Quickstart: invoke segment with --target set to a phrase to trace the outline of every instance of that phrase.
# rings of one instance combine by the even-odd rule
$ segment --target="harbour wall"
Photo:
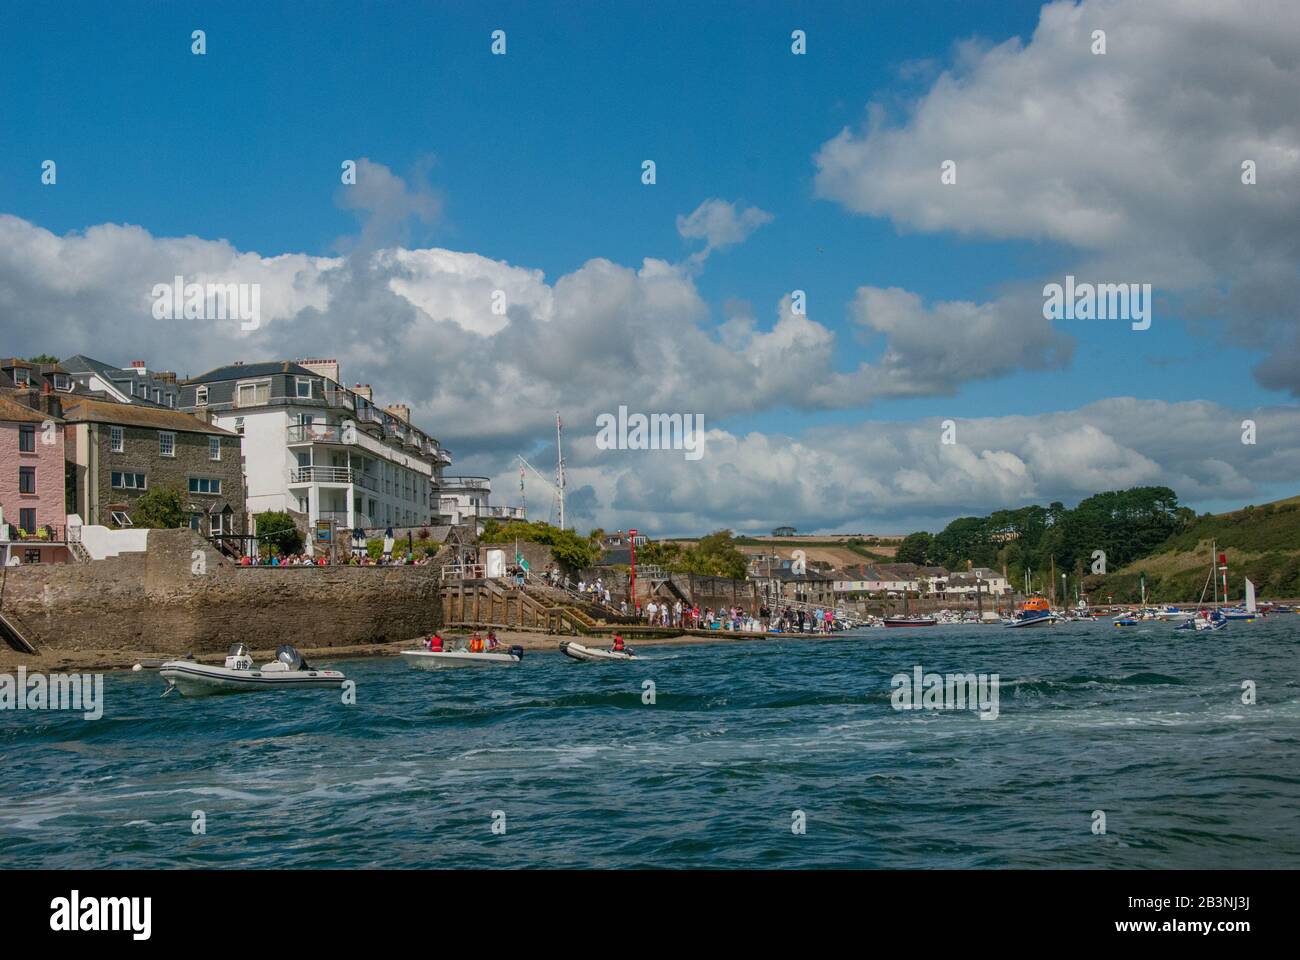
[[[238,640],[263,649],[287,642],[306,649],[410,639],[441,626],[440,561],[424,566],[239,567],[189,530],[150,530],[147,550],[88,563],[36,564],[6,568],[0,610],[16,622],[30,643],[43,653],[115,650],[156,651],[158,655],[219,653]]]

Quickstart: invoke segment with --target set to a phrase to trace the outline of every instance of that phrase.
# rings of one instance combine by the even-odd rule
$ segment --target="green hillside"
[[[1085,578],[1085,587],[1095,599],[1111,596],[1117,601],[1136,601],[1140,595],[1140,576],[1145,573],[1149,600],[1156,602],[1197,600],[1205,583],[1211,560],[1211,543],[1217,543],[1219,551],[1227,555],[1230,600],[1240,600],[1243,594],[1243,576],[1251,579],[1260,598],[1300,598],[1300,497],[1217,515],[1203,515],[1147,554],[1109,575]]]

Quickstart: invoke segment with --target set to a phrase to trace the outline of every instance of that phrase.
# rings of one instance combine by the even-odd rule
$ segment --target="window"
[[[220,536],[224,534],[223,518],[223,514],[213,514],[210,519],[210,532],[212,537]]]
[[[19,468],[19,494],[36,494],[36,472],[35,467],[29,466],[24,466]]]
[[[188,482],[190,493],[206,494],[221,494],[221,480],[218,478],[194,477],[190,477]]]
[[[69,392],[72,387],[71,379],[68,375],[62,374],[55,374],[53,378],[55,389],[62,392]]]
[[[168,392],[166,396],[166,403],[169,408],[174,408],[175,402],[176,397],[174,393]]]
[[[39,564],[41,561],[41,551],[38,549],[33,549],[29,548],[24,550],[24,563],[29,564]]]
[[[205,385],[201,385],[196,388],[195,403],[199,406],[205,406],[208,402],[208,387]]]
[[[20,387],[24,387],[30,385],[30,371],[25,368],[19,367],[15,367],[13,372],[15,384]]]
[[[201,531],[201,514],[195,513],[190,515],[189,526],[191,530],[197,531]]]
[[[145,384],[138,385],[137,393],[140,398],[144,399],[148,399],[148,386]]]
[[[110,438],[111,452],[120,453],[124,451],[124,428],[119,426],[112,426],[110,429]]]
[[[20,452],[35,452],[35,424],[21,424],[19,430],[19,448]]]
[[[129,527],[134,525],[130,518],[126,513],[119,511],[111,511],[111,519],[120,527]]]
[[[154,393],[154,402],[162,406],[163,397],[163,393],[161,388],[155,388]]]
[[[159,431],[158,435],[160,455],[164,457],[175,457],[175,433],[166,431]]]
[[[295,379],[295,389],[296,397],[308,399],[312,398],[313,394],[313,379],[299,377]]]
[[[270,394],[270,381],[252,383],[239,383],[237,392],[238,406],[243,407],[269,404]]]
[[[111,476],[111,486],[118,489],[131,490],[146,490],[146,479],[143,473],[112,471]]]
[[[243,416],[235,418],[235,431],[238,435],[243,436],[245,432],[245,421]]]
[[[209,439],[209,459],[212,461],[221,461],[221,438],[217,436],[211,436]]]
[[[19,512],[19,527],[24,531],[28,533],[35,533],[37,524],[36,511],[34,508],[22,508]]]

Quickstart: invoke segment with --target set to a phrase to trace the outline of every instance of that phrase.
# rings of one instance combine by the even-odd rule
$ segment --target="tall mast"
[[[565,529],[565,506],[564,499],[565,487],[564,464],[562,453],[562,425],[560,415],[557,410],[557,487],[559,502],[559,525],[561,530]]]

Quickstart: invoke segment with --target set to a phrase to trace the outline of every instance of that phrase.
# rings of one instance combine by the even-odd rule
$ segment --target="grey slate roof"
[[[216,368],[198,376],[182,381],[185,385],[236,380],[280,374],[290,374],[302,376],[318,377],[321,375],[290,361],[269,361],[252,363],[232,364]]]

